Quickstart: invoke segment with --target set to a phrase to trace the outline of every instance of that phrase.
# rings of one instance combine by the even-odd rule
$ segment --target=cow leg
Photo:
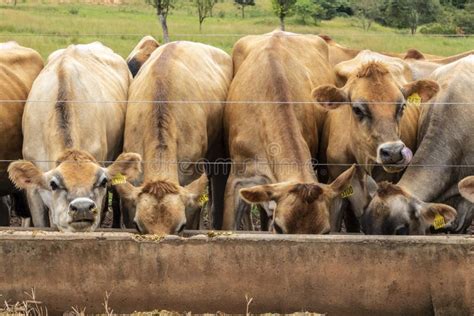
[[[252,219],[251,212],[252,206],[242,201],[240,201],[248,205],[248,208],[243,209],[243,213],[241,214],[242,218],[242,230],[247,231],[255,231]]]
[[[359,233],[360,231],[360,225],[359,221],[355,215],[354,211],[350,208],[350,203],[348,203],[346,208],[344,209],[344,213],[343,215],[346,232],[351,233]]]
[[[225,163],[218,163],[210,166],[210,190],[211,196],[209,197],[211,202],[212,229],[221,229],[223,224],[224,197],[225,195],[226,185],[228,178],[229,174],[228,169],[229,169],[229,165]]]
[[[27,228],[32,226],[31,218],[29,217],[27,218],[21,218],[21,227]]]
[[[260,216],[260,230],[263,231],[268,231],[269,229],[269,217],[267,213],[264,208],[259,205],[258,208]]]
[[[186,229],[196,230],[199,229],[199,225],[201,214],[201,208],[200,206],[198,207],[187,207],[186,210]]]
[[[127,228],[135,228],[134,220],[135,214],[135,209],[131,202],[128,201],[123,199],[120,199],[120,207],[122,215],[122,222],[124,227]]]
[[[9,226],[10,224],[10,209],[8,201],[8,196],[2,196],[0,199],[0,226]]]
[[[331,204],[330,221],[331,232],[340,232],[342,227],[343,214],[343,210],[347,207],[348,201],[344,199],[338,198],[333,199],[333,200]]]
[[[222,230],[238,230],[235,221],[235,213],[236,205],[235,201],[236,185],[236,180],[232,173],[227,180],[227,184],[225,190],[224,208],[224,212],[222,220]]]
[[[118,193],[114,187],[113,186],[110,190],[110,191],[112,195],[112,205],[113,217],[112,228],[120,228],[121,226],[121,216],[120,201],[120,197]]]
[[[27,190],[27,196],[28,204],[30,208],[33,224],[36,227],[49,227],[49,216],[45,206],[39,194],[36,190]]]

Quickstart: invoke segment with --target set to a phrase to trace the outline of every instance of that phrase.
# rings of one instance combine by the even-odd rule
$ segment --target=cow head
[[[329,217],[330,207],[332,200],[341,194],[349,185],[355,172],[355,166],[352,166],[338,177],[335,181],[328,185],[317,183],[305,183],[287,182],[274,184],[253,186],[253,187],[241,189],[240,194],[244,200],[250,203],[263,203],[273,201],[276,205],[273,214],[273,232],[283,234],[315,234],[328,233],[330,229]]]
[[[426,203],[407,192],[402,187],[386,182],[377,183],[369,176],[367,186],[371,200],[364,212],[361,221],[363,231],[367,234],[396,235],[425,235],[433,225],[436,229],[445,228],[449,228],[450,224],[455,218],[457,214],[456,210],[448,205],[436,203]],[[441,227],[434,225],[436,219],[441,219]]]
[[[333,109],[339,106],[350,106],[352,109],[348,124],[348,130],[340,133],[350,133],[354,139],[352,144],[354,152],[361,156],[357,158],[359,163],[376,162],[382,164],[385,170],[389,172],[399,172],[409,163],[413,155],[411,151],[400,139],[400,121],[406,105],[406,98],[415,93],[419,94],[422,102],[426,102],[436,94],[439,88],[436,82],[428,80],[421,80],[402,85],[397,84],[401,80],[395,80],[394,71],[390,70],[383,63],[371,61],[352,71],[343,68],[338,75],[343,74],[349,78],[342,89],[332,85],[322,85],[312,91],[313,99],[326,108]]]
[[[463,179],[458,185],[459,190],[462,196],[471,202],[474,203],[474,176],[470,176],[468,177]]]
[[[68,150],[57,160],[55,168],[47,172],[43,172],[30,161],[18,161],[11,163],[8,169],[9,177],[18,188],[38,190],[44,202],[50,209],[53,223],[62,231],[76,232],[81,231],[93,231],[99,226],[107,191],[107,186],[111,178],[119,174],[123,174],[134,177],[140,171],[140,156],[132,153],[122,153],[113,164],[107,168],[101,167],[94,158],[88,152],[77,150]]]
[[[141,67],[148,59],[155,49],[159,47],[159,43],[151,36],[144,36],[140,41],[127,58],[126,61],[128,65],[130,71],[134,78]]]
[[[208,181],[204,173],[200,178],[185,187],[183,187],[176,183],[168,180],[157,180],[145,182],[143,186],[137,187],[128,182],[116,186],[117,190],[122,198],[131,203],[135,209],[135,216],[134,220],[139,231],[146,234],[178,234],[183,231],[186,225],[186,216],[185,211],[186,207],[199,207],[198,201],[200,194],[204,192]]]

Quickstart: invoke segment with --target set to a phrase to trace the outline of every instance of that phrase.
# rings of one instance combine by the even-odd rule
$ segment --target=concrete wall
[[[175,311],[245,313],[246,303],[245,294],[254,299],[250,309],[251,313],[312,311],[334,315],[474,315],[473,281],[474,275],[474,236],[405,237],[319,236],[235,235],[209,238],[201,234],[190,238],[168,237],[164,239],[148,240],[129,233],[109,233],[69,234],[52,232],[1,231],[0,236],[0,289],[1,299],[21,300],[25,298],[24,292],[35,286],[38,299],[46,303],[50,314],[60,313],[74,306],[85,307],[87,312],[103,312],[103,298],[106,291],[112,292],[109,302],[114,311],[123,313],[139,310],[167,309]]]

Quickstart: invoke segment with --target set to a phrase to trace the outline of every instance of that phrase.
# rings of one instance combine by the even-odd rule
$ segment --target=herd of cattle
[[[142,233],[171,234],[200,227],[202,193],[208,191],[212,228],[229,230],[252,229],[250,213],[253,204],[260,212],[261,228],[275,232],[319,234],[340,231],[343,225],[347,231],[362,231],[367,234],[423,234],[433,232],[465,233],[470,228],[474,211],[474,51],[448,57],[428,55],[413,49],[404,54],[354,50],[341,46],[328,37],[275,31],[267,34],[243,37],[234,45],[232,57],[223,51],[205,44],[183,41],[160,45],[150,36],[144,37],[125,60],[100,43],[74,45],[52,52],[45,64],[37,52],[12,42],[0,44],[0,156],[1,161],[0,193],[3,197],[0,209],[0,224],[9,225],[10,200],[25,226],[54,227],[62,231],[92,231],[99,226],[108,207],[110,190],[114,193],[114,222],[116,226],[135,227]]]

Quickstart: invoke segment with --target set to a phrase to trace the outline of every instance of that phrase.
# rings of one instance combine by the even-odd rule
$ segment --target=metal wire
[[[189,104],[193,105],[198,104],[241,104],[245,105],[250,104],[313,104],[317,103],[322,105],[329,104],[327,105],[342,104],[366,104],[389,105],[395,104],[397,102],[379,101],[366,101],[362,102],[358,101],[326,102],[306,101],[257,101],[253,100],[239,101],[233,101],[225,100],[221,101],[217,100],[146,100],[116,100],[110,101],[102,100],[98,101],[88,100],[27,100],[0,100],[0,103],[51,103],[60,101],[61,103],[92,104],[125,104],[129,103],[148,104]],[[420,102],[419,105],[423,105],[427,104],[432,105],[474,105],[474,102]]]
[[[14,36],[24,36],[59,37],[112,37],[116,36],[142,37],[150,34],[134,33],[82,33],[84,34],[76,33],[29,33],[14,32],[10,33],[4,33],[0,34],[1,37]],[[422,37],[437,37],[460,38],[467,38],[474,37],[474,34],[423,34],[423,35],[399,34],[395,33],[391,34],[380,34],[376,33],[360,34],[352,34],[335,32],[329,31],[330,36],[334,36],[367,37],[367,36],[374,37],[407,37],[415,39]],[[170,34],[170,37],[232,37],[255,36],[255,35],[262,36],[273,36],[272,33],[263,34],[253,33],[227,33],[229,34],[221,33],[203,34],[197,33],[180,33],[176,34]],[[289,32],[280,34],[278,35],[291,37],[295,36],[318,35],[327,35],[323,30],[319,33],[308,33],[302,34]],[[161,37],[161,35],[154,34],[157,37]]]
[[[318,166],[331,167],[329,166],[348,167],[353,165],[365,167],[381,167],[381,164],[371,163],[364,164],[356,163],[322,163],[311,161],[306,163],[296,162],[273,162],[258,160],[249,160],[244,162],[224,161],[216,161],[212,162],[202,161],[174,161],[152,160],[139,161],[144,164],[176,165],[199,166],[232,165],[240,166],[253,165],[278,166],[299,167]],[[443,167],[456,168],[474,168],[474,164],[410,164],[405,167],[418,167],[439,168]],[[60,163],[72,163],[76,164],[81,163],[90,163],[90,160],[65,160]],[[56,163],[56,160],[26,160],[35,163]],[[99,160],[95,163],[104,164],[110,164],[116,162],[112,160]],[[0,160],[0,163],[8,163],[21,161],[23,160]],[[383,167],[400,167],[400,165],[394,164],[387,164]],[[120,161],[119,164],[130,164],[135,162]]]

